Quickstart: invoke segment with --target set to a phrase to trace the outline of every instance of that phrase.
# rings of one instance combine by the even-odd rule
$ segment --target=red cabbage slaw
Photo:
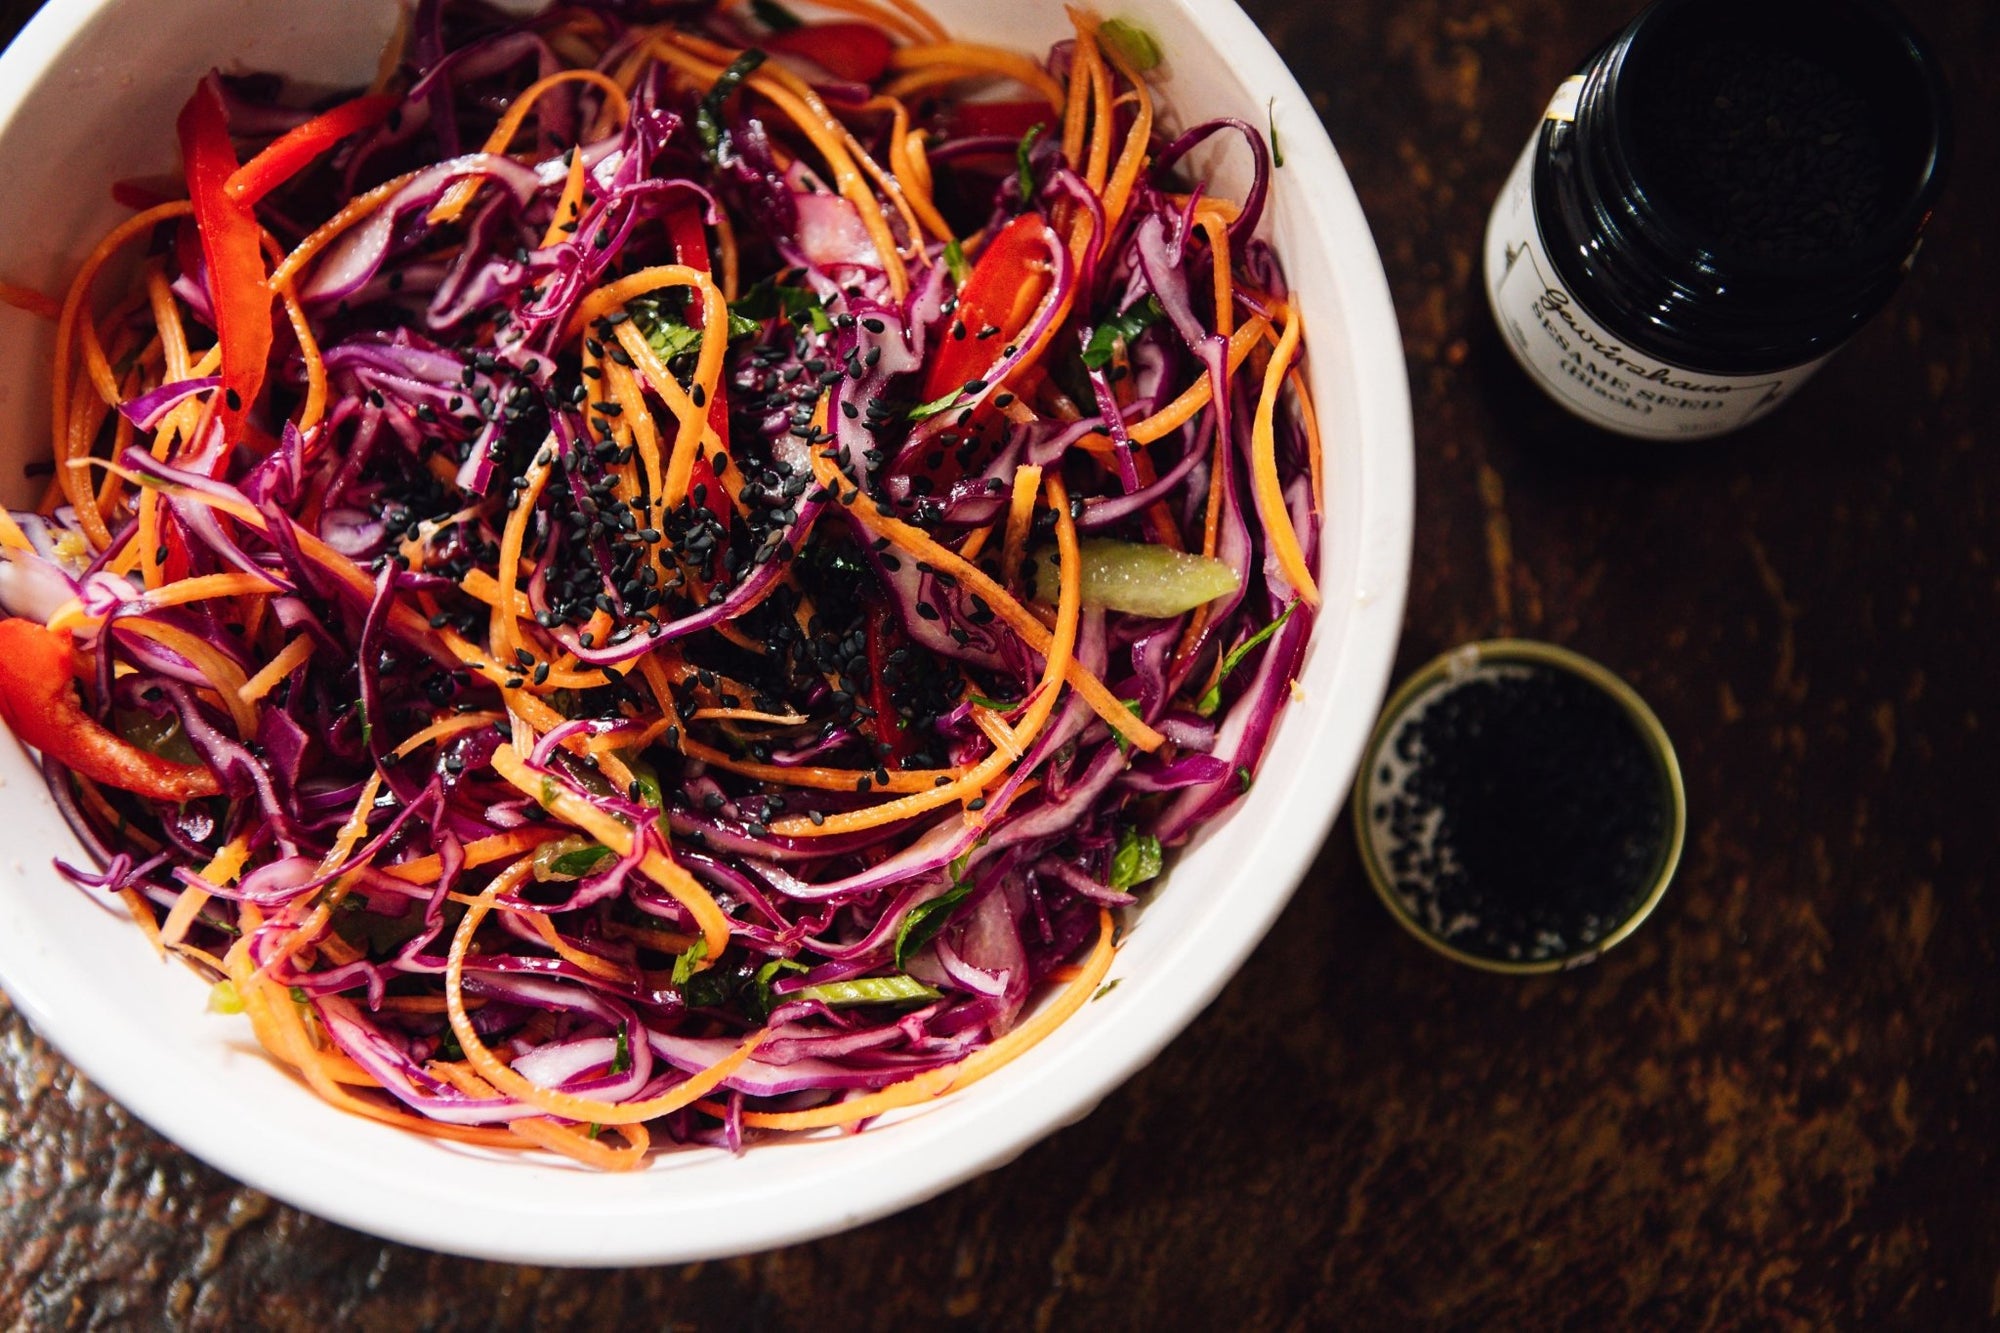
[[[614,1170],[642,1163],[654,1137],[739,1148],[754,1134],[854,1124],[966,1085],[1032,1045],[1095,993],[1111,963],[1116,915],[1161,875],[1163,854],[1247,791],[1292,687],[1315,618],[1320,459],[1300,369],[1300,319],[1258,226],[1272,166],[1263,134],[1231,119],[1164,134],[1143,75],[1159,54],[1138,28],[1086,18],[1042,62],[953,40],[911,4],[846,0],[847,19],[808,24],[783,7],[567,5],[527,18],[425,2],[373,90],[304,110],[265,76],[204,79],[180,122],[188,199],[149,201],[88,260],[59,315],[52,493],[38,512],[0,517],[0,715],[42,755],[51,790],[98,866],[62,869],[86,890],[120,897],[156,942],[216,977],[216,1006],[246,1012],[267,1049],[335,1104],[382,1121],[488,1146],[539,1146]],[[1239,204],[1211,196],[1183,159],[1226,130],[1252,155],[1254,184]],[[100,318],[90,296],[104,258],[143,245],[137,276]]]

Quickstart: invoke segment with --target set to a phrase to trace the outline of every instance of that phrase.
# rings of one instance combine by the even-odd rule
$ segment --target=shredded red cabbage
[[[85,444],[113,469],[95,511],[19,515],[0,573],[7,611],[73,636],[84,712],[135,749],[213,772],[222,794],[179,804],[74,775],[49,746],[49,783],[100,869],[67,871],[80,886],[122,895],[249,1012],[273,1053],[380,1119],[557,1148],[611,1166],[638,1160],[644,1130],[613,1149],[579,1107],[686,1102],[645,1118],[671,1141],[727,1144],[962,1060],[1004,1038],[1162,871],[1162,855],[1243,796],[1272,737],[1316,619],[1250,497],[1269,468],[1307,563],[1317,560],[1316,456],[1293,374],[1265,442],[1254,428],[1290,306],[1275,255],[1254,237],[1271,178],[1260,131],[1234,119],[1149,136],[1134,97],[1050,105],[1027,140],[953,131],[978,79],[828,78],[809,54],[760,64],[761,29],[736,8],[581,4],[517,20],[477,5],[424,2],[390,86],[404,101],[255,204],[255,219],[293,258],[269,269],[276,335],[257,401],[224,406],[233,368],[214,326],[231,304],[184,214],[160,220],[145,271],[163,285],[94,326],[124,398]],[[1050,569],[1071,522],[1094,537],[1203,553],[1233,574],[1235,592],[1166,616],[1089,587],[1060,607]],[[243,157],[310,117],[267,77],[217,85]],[[1255,180],[1240,207],[1212,197],[1182,159],[1222,129],[1248,141]],[[1044,62],[1051,99],[1086,59],[1138,94],[1085,28]],[[1073,626],[1068,683],[1043,680],[1063,618]],[[531,84],[540,94],[509,142],[488,137]],[[891,819],[867,812],[947,786],[951,799]],[[535,1093],[473,1058],[470,1038]]]

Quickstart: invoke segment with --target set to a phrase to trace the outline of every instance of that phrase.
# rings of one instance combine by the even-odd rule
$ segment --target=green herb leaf
[[[1018,180],[1021,198],[1024,203],[1032,199],[1034,194],[1034,179],[1030,161],[1032,149],[1037,141],[1045,131],[1046,125],[1039,122],[1027,131],[1017,147],[1017,160]]]
[[[753,48],[744,52],[723,71],[697,108],[695,128],[705,147],[712,153],[718,149],[724,132],[720,119],[722,105],[741,83],[766,60],[766,52]]]
[[[1114,733],[1112,739],[1117,746],[1121,754],[1129,755],[1131,748],[1131,742],[1121,733]],[[1120,701],[1128,711],[1136,717],[1142,717],[1140,701],[1136,699],[1121,699]]]
[[[975,693],[968,693],[967,698],[969,702],[992,711],[1005,713],[1020,707],[1020,701],[1006,701],[994,699]]]
[[[1155,878],[1161,873],[1163,862],[1162,848],[1156,837],[1139,834],[1131,826],[1120,829],[1119,842],[1111,860],[1109,883],[1114,890],[1124,891]]]
[[[1109,316],[1095,328],[1082,353],[1083,364],[1089,369],[1100,370],[1113,361],[1118,343],[1129,344],[1166,312],[1156,296],[1149,295],[1129,306],[1123,311]]]
[[[949,411],[957,404],[961,396],[962,389],[956,388],[942,396],[912,409],[909,414],[909,420],[920,422]]]
[[[803,21],[775,0],[751,0],[750,8],[756,19],[773,32],[785,32],[795,30],[803,26]]]
[[[1215,683],[1197,703],[1197,712],[1204,716],[1211,716],[1219,706],[1221,685],[1249,653],[1268,640],[1283,626],[1300,604],[1298,599],[1293,599],[1277,619],[1262,628],[1225,656]]]
[[[947,242],[943,251],[943,260],[955,285],[963,287],[969,275],[970,267],[958,240],[954,238]]]
[[[906,913],[896,935],[893,955],[897,966],[902,967],[942,930],[955,910],[972,892],[972,883],[958,879],[963,869],[954,869],[954,882],[943,894],[919,904]]]
[[[608,1071],[612,1075],[625,1073],[632,1068],[631,1053],[627,1025],[621,1023],[615,1037],[614,1057]]]
[[[879,978],[863,978],[809,986],[787,995],[786,1000],[813,1000],[837,1008],[868,1004],[901,1003],[939,999],[939,992],[910,976],[899,975]]]
[[[1281,168],[1285,165],[1277,128],[1275,124],[1275,98],[1271,98],[1267,104],[1267,114],[1268,134],[1274,168]]]
[[[1102,23],[1098,30],[1098,39],[1114,50],[1133,70],[1143,73],[1156,68],[1163,59],[1160,47],[1148,30],[1132,22],[1121,18],[1113,18]]]
[[[796,324],[800,319],[810,317],[817,329],[824,321],[822,332],[832,327],[818,296],[808,288],[778,284],[773,278],[765,278],[754,285],[731,305],[732,314],[754,322],[760,329],[763,322],[780,316]],[[732,319],[732,330],[738,326]]]
[[[1103,998],[1114,990],[1123,978],[1113,978],[1102,985],[1091,997],[1092,1003]]]
[[[538,863],[535,878],[545,881],[551,879],[580,879],[601,867],[605,862],[614,858],[616,854],[608,847],[594,845],[566,851],[550,859],[545,874]]]
[[[752,980],[755,1007],[760,1018],[767,1018],[776,1005],[771,988],[773,982],[781,971],[805,972],[810,970],[808,965],[791,958],[776,958],[762,965],[756,972]]]
[[[672,983],[677,986],[685,986],[692,977],[696,975],[696,965],[708,957],[708,948],[706,937],[695,941],[690,948],[676,957],[672,972]]]

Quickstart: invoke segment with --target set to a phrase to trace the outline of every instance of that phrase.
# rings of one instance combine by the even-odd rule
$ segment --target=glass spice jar
[[[1623,435],[1652,438],[1708,437],[1736,429],[1763,415],[1798,387],[1887,300],[1911,265],[1942,185],[1949,141],[1948,99],[1938,65],[1897,13],[1875,0],[1662,0],[1642,13],[1558,89],[1494,206],[1484,242],[1484,277],[1493,314],[1516,359],[1548,394],[1579,417]]]

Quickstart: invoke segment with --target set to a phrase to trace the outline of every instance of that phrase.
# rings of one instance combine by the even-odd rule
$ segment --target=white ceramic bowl
[[[51,857],[82,858],[20,745],[1,738],[0,981],[33,1025],[113,1097],[160,1132],[225,1172],[301,1208],[369,1232],[431,1248],[500,1260],[597,1265],[684,1261],[756,1251],[846,1228],[925,1199],[1010,1159],[1051,1130],[1074,1121],[1152,1057],[1215,996],[1278,915],[1333,823],[1382,694],[1397,639],[1408,567],[1412,504],[1412,445],[1404,361],[1389,293],[1361,208],[1310,103],[1251,21],[1230,0],[1123,0],[1107,10],[1144,24],[1167,54],[1161,92],[1178,124],[1227,113],[1261,126],[1273,114],[1284,147],[1267,226],[1306,311],[1310,376],[1326,439],[1325,614],[1312,642],[1301,684],[1251,796],[1187,850],[1120,950],[1111,975],[1122,983],[1026,1056],[961,1095],[882,1119],[864,1134],[761,1144],[737,1159],[715,1150],[664,1151],[639,1173],[603,1175],[544,1158],[469,1152],[334,1111],[264,1058],[243,1021],[205,1013],[206,986],[183,966],[156,962],[132,924],[56,877]],[[395,16],[390,0],[51,0],[0,62],[0,276],[58,294],[93,240],[123,215],[106,193],[110,181],[173,169],[173,116],[206,67],[274,69],[321,84],[365,82]],[[33,500],[21,465],[47,454],[48,325],[0,306],[0,485],[14,506]],[[1036,52],[1068,33],[1061,0],[933,0],[932,9],[956,33]],[[1240,198],[1247,154],[1222,135],[1218,189]]]

